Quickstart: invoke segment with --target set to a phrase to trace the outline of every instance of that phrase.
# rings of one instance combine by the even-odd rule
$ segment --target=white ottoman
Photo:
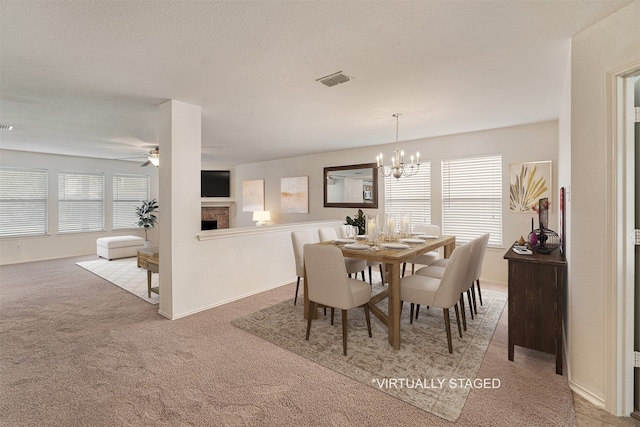
[[[137,250],[144,247],[145,240],[141,237],[133,236],[114,236],[108,237],[98,238],[96,242],[97,246],[97,255],[108,260],[137,256]]]

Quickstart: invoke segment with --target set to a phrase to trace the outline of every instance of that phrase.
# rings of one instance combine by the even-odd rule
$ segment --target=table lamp
[[[257,221],[256,226],[260,226],[264,225],[269,221],[271,220],[269,211],[254,211],[253,214],[253,221]]]

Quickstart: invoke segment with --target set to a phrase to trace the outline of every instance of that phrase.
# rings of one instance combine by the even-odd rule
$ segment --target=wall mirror
[[[324,168],[324,207],[357,208],[378,208],[378,176],[375,163],[367,163],[367,164],[327,167]]]

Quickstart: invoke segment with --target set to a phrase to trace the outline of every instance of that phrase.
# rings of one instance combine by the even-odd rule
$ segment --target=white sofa
[[[144,238],[135,236],[114,236],[108,237],[98,238],[96,242],[97,248],[97,255],[101,257],[109,260],[137,256],[137,250],[143,248],[145,243]]]

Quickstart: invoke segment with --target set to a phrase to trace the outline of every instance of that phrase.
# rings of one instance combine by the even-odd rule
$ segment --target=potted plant
[[[365,228],[366,218],[362,210],[360,208],[357,212],[357,215],[352,218],[349,216],[346,217],[346,224],[349,225],[358,227],[358,234],[360,235],[364,235],[365,233]]]
[[[141,201],[142,205],[136,208],[136,212],[138,219],[137,226],[143,228],[145,232],[145,246],[150,246],[150,242],[148,239],[148,229],[154,228],[156,223],[158,222],[157,217],[154,213],[158,208],[157,199],[153,199],[149,201]]]

